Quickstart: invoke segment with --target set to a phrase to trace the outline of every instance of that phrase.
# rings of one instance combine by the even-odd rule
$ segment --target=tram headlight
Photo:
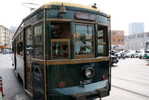
[[[89,67],[85,69],[84,72],[86,78],[91,78],[95,76],[95,69],[93,67]]]

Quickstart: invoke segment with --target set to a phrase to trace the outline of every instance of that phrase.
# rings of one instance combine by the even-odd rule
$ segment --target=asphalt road
[[[5,97],[4,95],[4,100],[29,100],[29,98],[25,93],[21,85],[17,79],[13,70],[12,62],[11,59],[11,55],[8,54],[4,55],[0,54],[0,76],[2,76],[3,80],[3,87],[4,93]]]
[[[112,86],[111,95],[108,97],[103,98],[103,100],[149,100],[149,68],[148,61],[144,60],[145,59],[131,58],[126,58],[128,59],[124,59],[120,60],[118,64],[113,67],[112,68]]]
[[[104,100],[149,100],[149,66],[146,60],[134,58],[130,58],[128,59],[121,59],[118,64],[113,67],[112,68],[112,88],[110,96],[101,99]],[[0,76],[4,77],[3,78],[4,95],[5,94],[4,100],[30,100],[28,96],[25,93],[22,87],[19,82],[15,76],[12,65],[11,64],[11,55],[4,55],[0,54]]]

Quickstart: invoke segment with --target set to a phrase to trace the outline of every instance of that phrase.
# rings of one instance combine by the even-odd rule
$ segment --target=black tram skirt
[[[65,88],[58,88],[48,91],[50,92],[48,96],[48,100],[86,100],[94,98],[101,98],[109,95],[109,90],[108,86],[109,87],[107,83],[109,82],[106,79],[105,81],[101,81],[96,83],[88,84],[89,85],[80,86]]]

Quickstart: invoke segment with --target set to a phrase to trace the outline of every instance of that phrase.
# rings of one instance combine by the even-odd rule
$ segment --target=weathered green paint
[[[66,87],[70,87],[80,85],[80,81],[89,80],[91,79],[87,79],[84,76],[84,72],[83,74],[82,69],[90,66],[94,67],[95,71],[96,69],[95,77],[90,80],[92,81],[89,84],[100,81],[101,79],[102,81],[102,76],[104,75],[108,77],[109,70],[108,66],[109,66],[108,62],[102,62],[98,63],[89,63],[83,64],[63,65],[50,65],[47,67],[48,73],[47,71],[48,75],[48,78],[49,90],[53,88],[59,88],[58,85],[61,82],[65,82],[66,84],[65,88]]]
[[[45,89],[45,87],[44,89],[45,85],[44,76],[45,78],[44,73],[44,66],[40,64],[34,63],[32,63],[32,70],[33,74],[32,72],[33,78],[32,77],[33,87],[33,100],[45,100],[45,95],[44,97],[45,93],[45,91],[44,93]]]

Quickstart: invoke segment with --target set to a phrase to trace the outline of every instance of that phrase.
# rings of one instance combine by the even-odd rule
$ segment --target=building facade
[[[129,34],[133,34],[142,33],[144,32],[144,23],[139,22],[141,23],[137,22],[133,22],[135,23],[130,23],[129,26]]]
[[[149,32],[146,32],[144,33],[132,34],[128,36],[125,37],[125,48],[128,50],[138,50],[146,48],[145,47],[145,42],[149,40]]]
[[[111,34],[112,32],[111,37],[111,44],[113,48],[119,49],[123,49],[124,47],[124,31],[120,30],[112,30]]]
[[[10,31],[8,31],[10,30],[2,25],[0,25],[0,49],[7,48],[11,48],[11,44],[12,40],[11,42],[12,38],[13,33]]]

